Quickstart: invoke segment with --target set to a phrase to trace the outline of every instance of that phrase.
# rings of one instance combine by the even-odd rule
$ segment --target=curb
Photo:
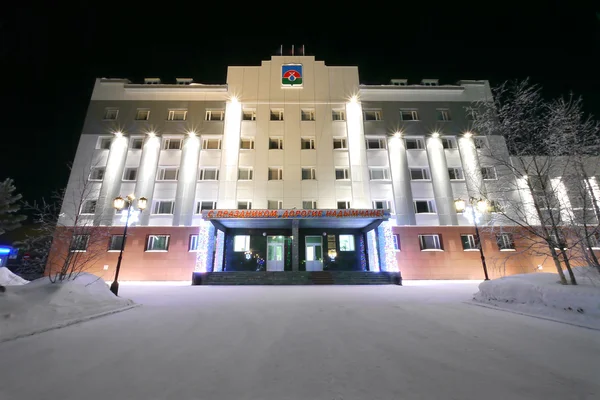
[[[564,324],[578,327],[596,331],[600,331],[600,328],[575,323],[550,317],[533,314],[528,313],[524,312],[507,309],[484,303],[477,302],[473,301],[464,301],[463,304],[465,304],[491,309],[507,312],[515,314],[527,316],[535,318]]]
[[[141,306],[141,304],[134,304],[123,307],[79,318],[69,320],[65,321],[40,329],[38,329],[17,335],[12,337],[0,339],[0,343],[3,343],[21,338],[35,335],[41,333],[62,328],[65,327],[105,316],[125,311],[134,308]]]

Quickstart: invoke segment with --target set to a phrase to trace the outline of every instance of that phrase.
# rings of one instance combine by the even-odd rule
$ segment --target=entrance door
[[[267,236],[267,271],[284,271],[284,236]]]
[[[306,271],[322,271],[323,269],[322,236],[306,236],[305,238],[306,254],[305,252],[306,260]]]

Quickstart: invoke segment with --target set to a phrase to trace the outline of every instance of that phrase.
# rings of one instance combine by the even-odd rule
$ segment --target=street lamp
[[[482,214],[488,211],[489,206],[487,201],[483,199],[478,199],[470,198],[468,206],[466,201],[459,199],[455,200],[455,207],[457,212],[462,213],[469,208],[470,218],[474,224],[477,244],[477,247],[480,253],[483,270],[484,272],[485,280],[489,280],[486,262],[478,226],[478,221]]]
[[[117,264],[116,268],[115,277],[110,287],[111,292],[118,296],[118,292],[119,286],[118,279],[122,258],[123,253],[125,246],[127,231],[135,197],[132,193],[125,198],[125,199],[119,196],[115,198],[113,202],[113,206],[117,211],[121,211],[127,203],[127,216],[126,216],[122,242]],[[144,210],[147,206],[147,200],[145,197],[141,197],[138,201],[138,208],[140,212]]]

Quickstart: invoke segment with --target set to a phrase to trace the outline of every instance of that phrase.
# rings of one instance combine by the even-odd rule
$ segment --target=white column
[[[404,140],[398,135],[389,139],[388,144],[388,155],[391,172],[394,207],[396,215],[396,221],[397,225],[416,225],[416,221],[413,200],[410,173]]]
[[[370,181],[366,151],[366,146],[364,132],[362,107],[359,101],[354,96],[350,102],[346,104],[347,129],[349,158],[352,192],[352,199],[351,208],[371,208]]]
[[[486,190],[481,170],[476,147],[475,146],[473,138],[470,136],[459,137],[458,144],[463,172],[468,193],[470,197],[476,198],[485,197]]]
[[[150,218],[156,175],[161,146],[161,142],[160,138],[150,134],[146,139],[143,147],[142,154],[137,176],[135,193],[136,198],[145,197],[148,199],[148,209],[140,214],[140,226],[147,226]]]
[[[431,137],[427,138],[427,152],[429,160],[431,176],[437,211],[440,225],[458,225],[458,220],[454,204],[453,193],[449,177],[445,153],[441,140],[439,137]]]
[[[175,226],[191,226],[194,209],[194,204],[197,179],[198,164],[200,145],[200,141],[194,132],[186,137],[183,147],[176,193],[173,224]]]
[[[129,139],[119,134],[115,134],[111,144],[107,160],[107,163],[102,183],[96,208],[96,213],[94,217],[94,225],[102,225],[107,226],[112,225],[114,213],[113,203],[113,199],[119,195],[123,171],[126,159],[128,149]]]
[[[232,209],[237,207],[237,190],[238,168],[242,107],[238,100],[234,98],[226,103],[224,130],[224,134],[222,144],[221,164],[219,174],[219,182],[218,207]]]

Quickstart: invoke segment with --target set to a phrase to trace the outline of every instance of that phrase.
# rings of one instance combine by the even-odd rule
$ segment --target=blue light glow
[[[9,254],[11,252],[11,248],[1,247],[0,248],[0,254]]]

